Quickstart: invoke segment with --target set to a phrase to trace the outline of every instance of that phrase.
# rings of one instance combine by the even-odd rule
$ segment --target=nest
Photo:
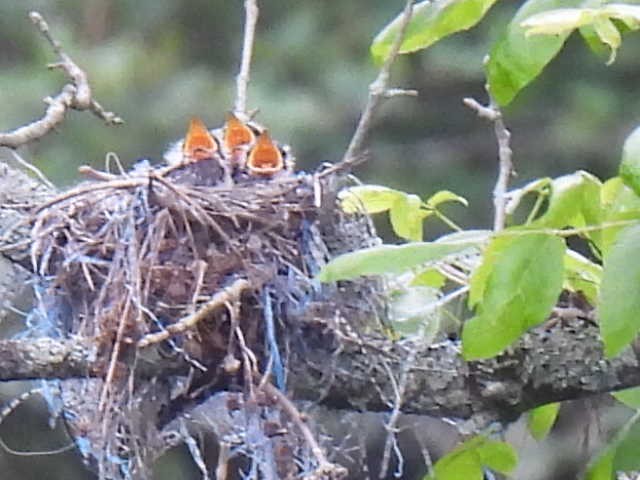
[[[98,344],[98,367],[93,379],[61,381],[63,413],[69,431],[86,460],[99,471],[101,478],[145,478],[154,459],[176,441],[169,438],[165,427],[223,388],[246,393],[263,378],[270,377],[283,389],[286,381],[287,352],[294,347],[301,324],[320,321],[326,328],[373,329],[382,305],[380,282],[372,279],[324,286],[313,279],[323,264],[338,254],[369,246],[377,241],[367,216],[342,214],[336,203],[336,193],[346,180],[345,175],[309,175],[284,171],[275,176],[238,177],[232,182],[211,182],[220,166],[211,159],[157,169],[139,168],[128,174],[105,175],[103,180],[84,183],[37,207],[33,213],[31,262],[43,286],[35,314],[38,334],[91,338]],[[191,366],[187,375],[162,374],[150,378],[139,375],[140,365],[151,362],[170,365],[173,360]]]

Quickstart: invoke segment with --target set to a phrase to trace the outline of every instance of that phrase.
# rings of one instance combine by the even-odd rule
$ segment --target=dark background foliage
[[[54,182],[64,187],[78,181],[77,165],[88,164],[103,168],[105,155],[114,151],[127,166],[141,158],[160,161],[163,150],[183,135],[190,116],[199,115],[212,127],[222,124],[224,111],[231,109],[242,38],[243,9],[241,0],[162,0],[146,1],[124,0],[0,1],[0,131],[17,127],[41,115],[43,97],[57,93],[63,82],[60,72],[46,72],[45,65],[56,58],[27,18],[29,10],[40,10],[70,55],[88,72],[97,99],[125,119],[126,125],[110,129],[88,114],[72,113],[61,129],[20,153],[40,167]],[[257,120],[267,125],[275,137],[292,145],[301,169],[312,170],[324,161],[339,161],[351,136],[376,70],[367,53],[373,35],[401,10],[403,2],[383,0],[318,1],[274,0],[262,2],[249,95],[249,108],[260,108]],[[482,61],[486,52],[520,2],[501,2],[474,30],[449,38],[425,52],[401,58],[393,69],[393,85],[418,89],[420,97],[391,99],[383,108],[373,135],[370,161],[356,171],[364,182],[384,184],[424,196],[445,188],[466,196],[471,203],[469,209],[454,205],[447,212],[464,227],[487,226],[491,216],[491,192],[496,170],[496,149],[491,127],[461,104],[465,95],[484,100]],[[504,112],[512,133],[518,185],[536,176],[557,175],[583,168],[605,177],[615,174],[623,139],[639,121],[640,37],[631,35],[620,50],[616,63],[608,68],[575,37],[541,77]],[[16,429],[16,420],[7,422],[6,433],[24,448],[35,448],[36,427],[24,422]],[[32,478],[23,469],[12,478]],[[427,236],[440,228],[427,224]],[[6,399],[16,392],[13,387],[4,391]],[[40,463],[30,459],[23,465]]]

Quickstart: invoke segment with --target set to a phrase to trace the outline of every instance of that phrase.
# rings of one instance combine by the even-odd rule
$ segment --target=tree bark
[[[483,361],[464,362],[457,342],[448,341],[433,345],[421,345],[405,340],[395,342],[379,336],[337,337],[337,333],[325,328],[322,321],[302,326],[299,340],[303,348],[293,348],[288,364],[288,388],[293,399],[315,400],[329,407],[367,411],[387,411],[394,407],[397,381],[403,369],[407,371],[406,389],[401,400],[402,412],[465,419],[477,416],[487,420],[509,420],[536,406],[640,385],[639,360],[631,347],[615,359],[604,359],[597,325],[577,317],[537,327],[522,337],[511,349],[496,358]],[[28,339],[0,341],[0,381],[32,379],[79,378],[101,374],[103,367],[96,357],[96,348],[89,339]],[[40,200],[50,194],[28,176],[0,163],[0,228],[3,232],[20,221],[11,205]],[[17,291],[24,289],[24,273],[18,267],[0,271],[3,301],[8,305]],[[142,364],[140,372],[146,376],[162,376],[186,373],[188,366],[156,358]],[[28,256],[22,250],[2,254],[13,263],[28,264]],[[415,363],[407,367],[407,357],[415,351]],[[13,229],[13,235],[20,235],[20,230]]]
[[[574,399],[640,385],[640,364],[632,348],[613,359],[604,359],[597,327],[580,319],[562,321],[548,328],[541,326],[526,334],[515,346],[496,358],[482,361],[464,362],[458,344],[450,341],[428,346],[371,337],[342,344],[336,349],[334,340],[321,337],[315,329],[307,328],[301,339],[308,344],[304,354],[290,358],[288,384],[293,399],[312,400],[333,408],[367,411],[386,411],[393,408],[394,396],[393,381],[388,377],[401,371],[410,349],[418,348],[414,366],[410,370],[402,407],[402,412],[460,419],[479,418],[485,421],[509,421],[531,408],[551,402]],[[89,341],[42,338],[0,341],[0,381],[34,379],[65,379],[91,376],[100,371],[95,349]],[[156,361],[144,365],[140,373],[146,376],[162,376],[186,373],[188,367]]]

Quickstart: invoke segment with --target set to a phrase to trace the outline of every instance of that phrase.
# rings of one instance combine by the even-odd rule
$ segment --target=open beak
[[[218,150],[218,143],[208,130],[204,123],[198,118],[192,118],[183,144],[183,156],[193,161],[203,160],[213,158]]]
[[[284,162],[282,154],[279,149],[273,141],[266,130],[257,136],[256,142],[251,150],[247,159],[247,167],[250,173],[254,175],[272,175],[284,169]]]

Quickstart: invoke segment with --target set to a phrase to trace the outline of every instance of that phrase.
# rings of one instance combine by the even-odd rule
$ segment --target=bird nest
[[[337,192],[348,179],[341,173],[295,174],[288,150],[271,139],[263,128],[230,117],[224,129],[209,132],[193,122],[186,138],[168,156],[170,165],[156,169],[141,164],[131,172],[116,175],[86,170],[96,178],[49,200],[31,212],[31,262],[42,283],[39,306],[34,311],[40,333],[93,340],[98,347],[95,378],[60,382],[64,419],[83,456],[99,471],[102,478],[144,478],[152,461],[175,442],[166,430],[188,410],[222,389],[241,392],[245,400],[250,389],[269,378],[281,389],[286,389],[287,359],[303,324],[320,323],[324,328],[357,330],[374,328],[382,303],[381,284],[373,279],[324,286],[313,279],[323,264],[337,255],[378,242],[367,216],[342,213],[336,203]],[[142,364],[173,364],[188,365],[186,373],[161,372],[149,377],[140,374]],[[294,465],[297,448],[288,448]],[[188,432],[180,430],[182,440]]]

